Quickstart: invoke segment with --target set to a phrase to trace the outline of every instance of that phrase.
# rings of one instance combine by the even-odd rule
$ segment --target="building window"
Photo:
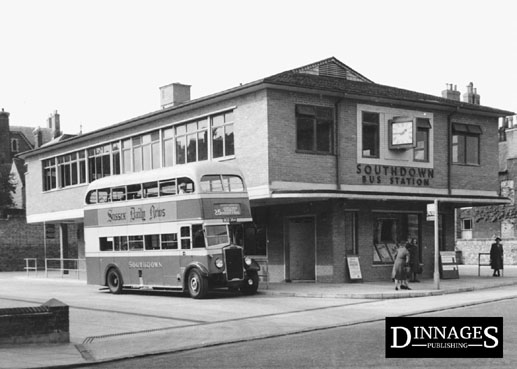
[[[62,188],[86,182],[86,162],[85,155],[84,151],[77,152],[57,157],[57,162],[59,177],[59,184],[61,188]]]
[[[429,162],[429,134],[431,126],[429,119],[417,118],[416,121],[416,125],[417,129],[416,134],[416,146],[414,149],[414,161]]]
[[[172,166],[174,163],[174,133],[173,135],[174,129],[171,127],[162,130],[163,150],[163,166],[166,167]]]
[[[333,128],[333,108],[309,106],[301,105],[296,105],[297,150],[301,151],[328,154],[332,152]]]
[[[17,153],[19,150],[19,144],[18,139],[14,138],[12,139],[11,140],[11,150],[13,153]]]
[[[206,118],[201,120],[187,123],[175,127],[176,135],[176,163],[181,164],[206,160],[208,159],[208,142],[207,138],[208,134],[208,121]]]
[[[227,112],[227,113],[216,115],[211,118],[212,140],[212,152],[213,158],[218,158],[227,156],[231,156],[235,154],[234,141],[234,116],[233,112]]]
[[[104,145],[94,148],[88,150],[88,162],[89,174],[88,178],[90,182],[103,177],[111,175],[111,144]]]
[[[470,125],[457,123],[453,123],[452,144],[452,160],[454,164],[476,165],[480,165],[480,157],[479,153],[480,149],[480,136],[482,132],[480,127],[475,125]]]
[[[149,170],[159,168],[160,166],[160,152],[159,131],[155,131],[153,132],[133,137],[131,141],[132,145],[133,159],[133,171],[136,172]]]
[[[366,112],[362,112],[362,156],[369,158],[379,158],[379,140],[380,134],[379,113]]]
[[[472,219],[470,218],[466,218],[461,220],[462,229],[461,230],[461,238],[464,239],[472,239]]]
[[[52,159],[43,160],[43,183],[44,191],[48,191],[57,188],[57,175],[56,158],[50,158]]]
[[[390,264],[394,262],[398,246],[406,243],[409,239],[414,238],[418,241],[420,236],[420,222],[418,214],[385,214],[377,218],[374,224],[373,237],[373,264]],[[420,260],[421,250],[419,250],[419,258]]]

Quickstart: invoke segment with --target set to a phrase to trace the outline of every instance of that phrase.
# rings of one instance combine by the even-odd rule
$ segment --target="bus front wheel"
[[[111,293],[115,294],[119,294],[122,292],[122,288],[123,284],[121,275],[117,268],[112,268],[108,271],[107,278],[107,284],[109,289]]]
[[[196,269],[193,269],[189,272],[187,281],[188,285],[188,290],[191,297],[195,299],[201,299],[206,297],[208,290],[208,283],[207,279],[202,276],[200,272]]]
[[[243,294],[248,295],[252,295],[256,293],[258,289],[259,283],[259,279],[258,274],[254,273],[250,275],[249,275],[247,279],[244,282],[241,288],[240,289]]]

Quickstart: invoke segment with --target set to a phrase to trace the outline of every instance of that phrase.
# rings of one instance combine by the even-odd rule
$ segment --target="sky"
[[[471,81],[481,97],[481,105],[517,112],[517,19],[514,1],[442,0],[425,1],[387,0],[274,0],[249,1],[217,0],[181,1],[167,0],[87,0],[0,0],[0,107],[10,113],[11,126],[45,127],[49,116],[57,110],[60,115],[62,131],[72,134],[88,132],[161,109],[159,87],[175,82],[191,85],[191,99],[202,97],[334,56],[345,64],[377,83],[440,96],[447,83],[456,85],[462,96]]]

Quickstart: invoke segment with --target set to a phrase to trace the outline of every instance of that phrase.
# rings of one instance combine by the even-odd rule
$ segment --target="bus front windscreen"
[[[226,225],[211,225],[205,227],[206,232],[207,246],[212,246],[224,244],[228,244],[229,240],[228,229]]]

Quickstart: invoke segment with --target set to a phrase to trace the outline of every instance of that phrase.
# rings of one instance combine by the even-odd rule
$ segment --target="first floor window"
[[[416,124],[417,129],[416,134],[416,146],[414,149],[414,160],[416,161],[429,162],[429,134],[431,126],[429,120],[430,119],[418,118],[417,117]]]
[[[480,157],[479,153],[480,149],[480,136],[482,132],[480,126],[456,123],[455,123],[453,124],[452,147],[452,160],[455,164],[478,165],[480,164]]]
[[[366,157],[379,158],[379,151],[380,123],[379,113],[367,112],[362,112],[362,156]]]
[[[43,187],[44,191],[48,191],[57,188],[57,175],[56,158],[52,158],[43,161]]]
[[[330,154],[332,152],[333,128],[333,108],[300,105],[296,105],[296,118],[297,150],[318,153]]]
[[[216,158],[234,155],[235,154],[234,139],[234,117],[233,112],[228,112],[226,113],[217,115],[212,117],[211,127],[212,131],[212,150],[213,158]]]

